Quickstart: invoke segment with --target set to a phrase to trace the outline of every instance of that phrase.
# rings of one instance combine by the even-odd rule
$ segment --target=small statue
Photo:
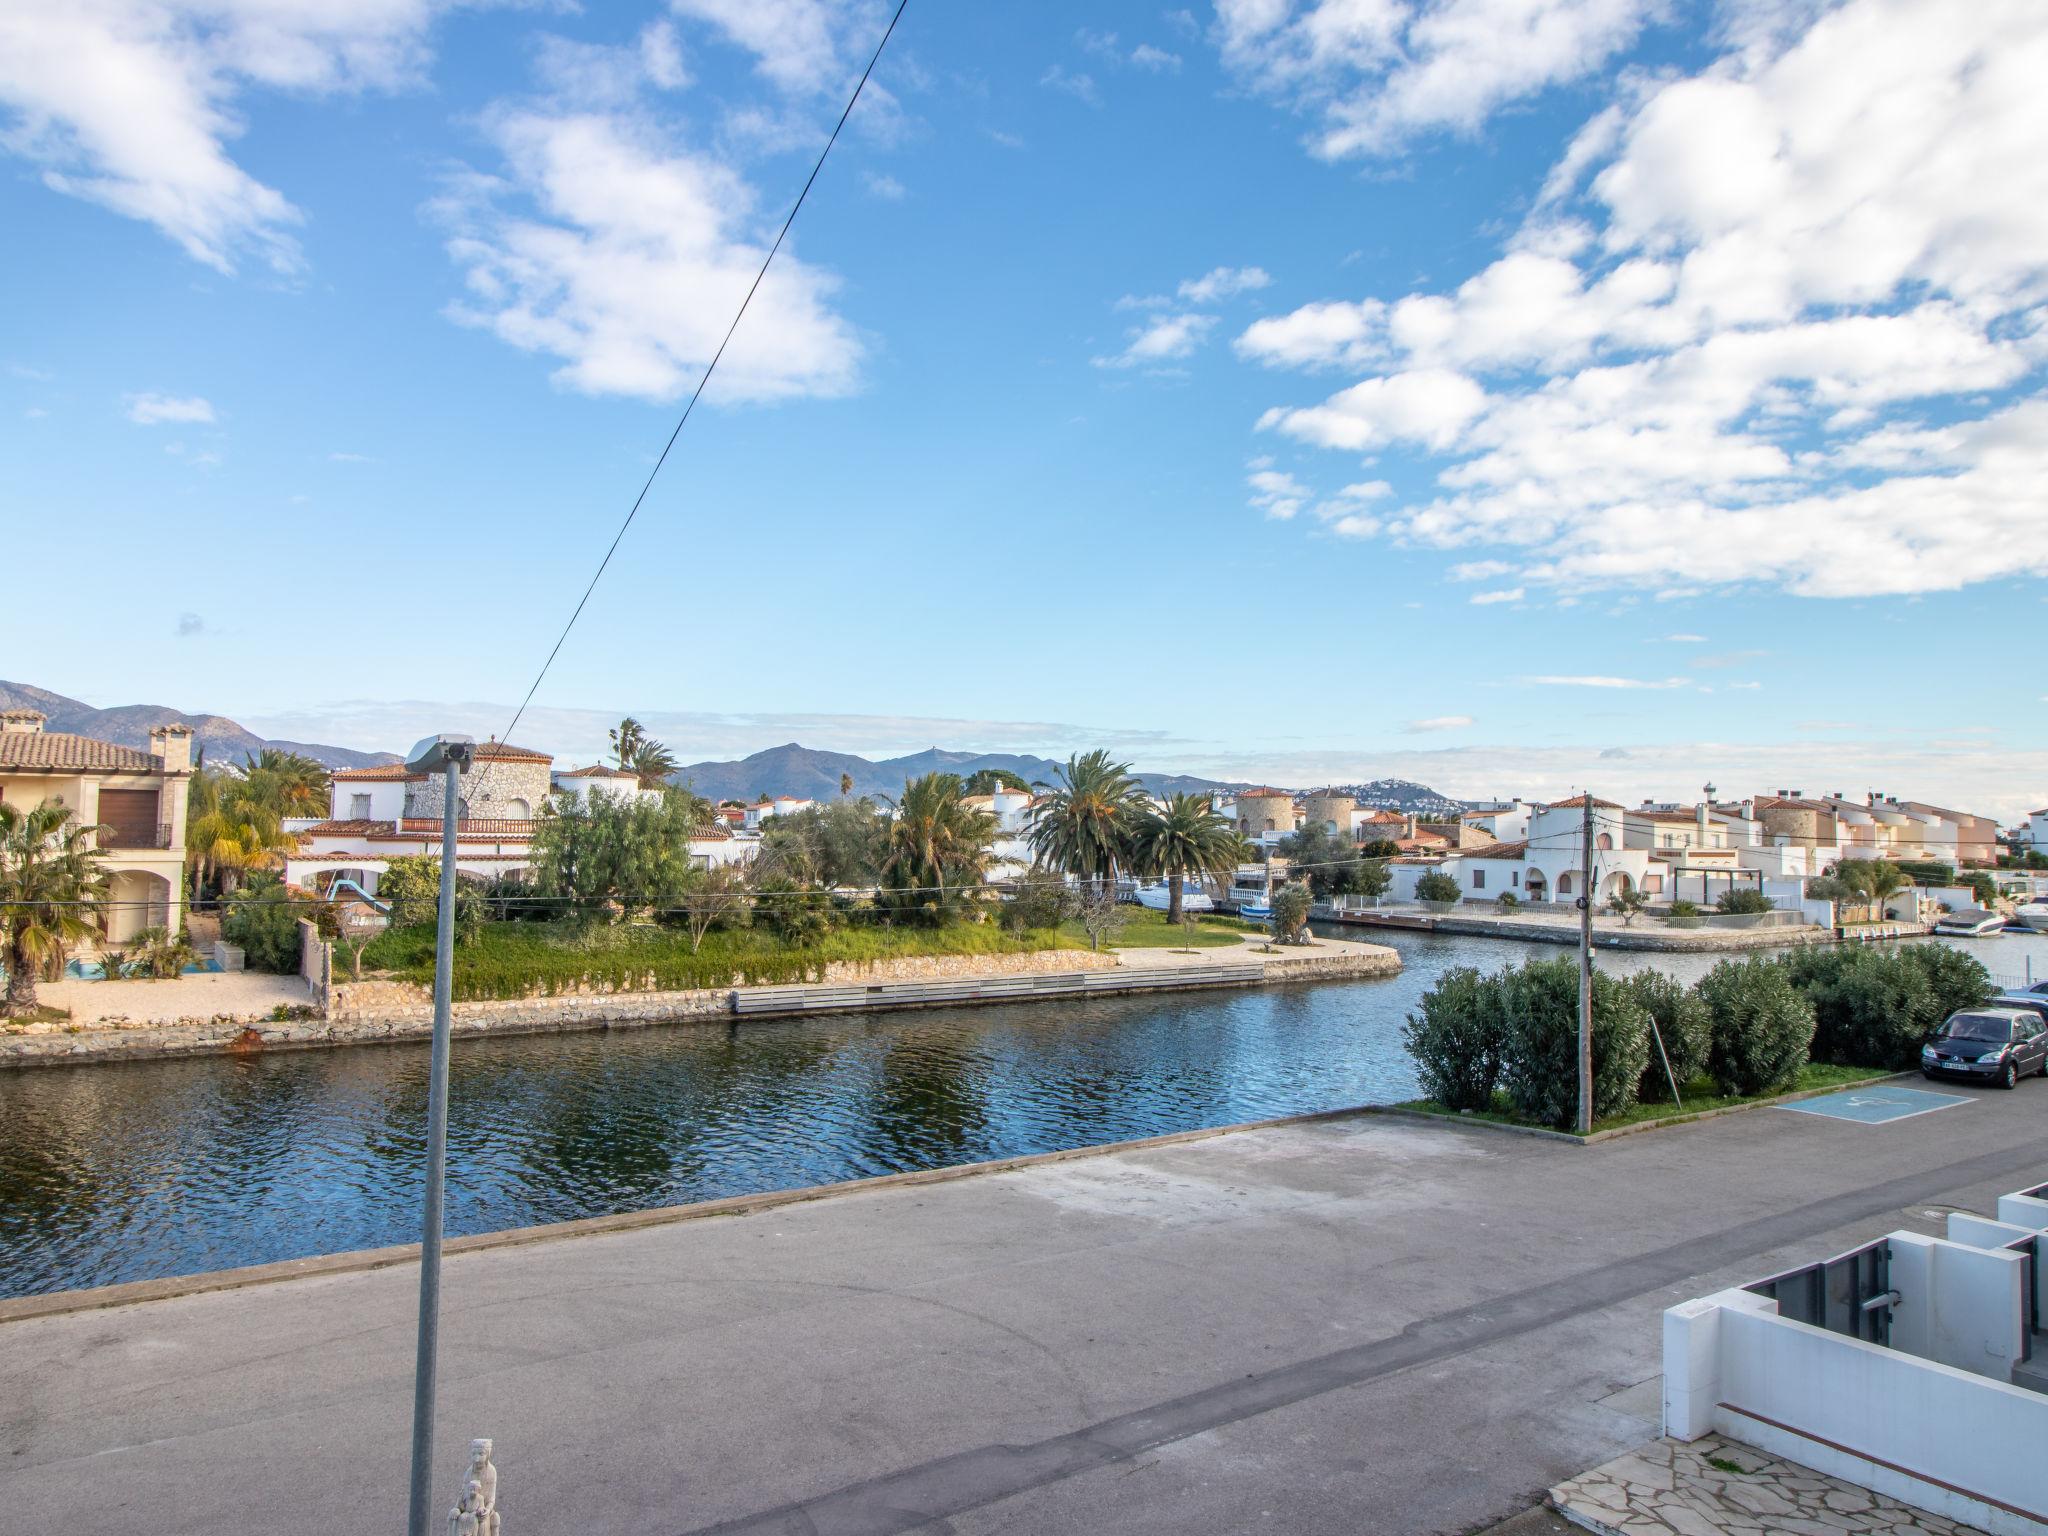
[[[448,1536],[499,1536],[500,1518],[496,1508],[497,1471],[491,1460],[493,1441],[481,1438],[471,1441],[469,1466],[466,1473],[461,1500],[448,1517]]]

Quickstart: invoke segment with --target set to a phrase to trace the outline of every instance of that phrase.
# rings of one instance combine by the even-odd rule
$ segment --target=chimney
[[[192,767],[191,750],[192,730],[184,725],[173,724],[152,728],[148,735],[151,754],[161,760],[165,774],[181,774],[190,772]]]
[[[32,709],[9,709],[0,712],[0,734],[40,734],[47,718],[43,713]]]

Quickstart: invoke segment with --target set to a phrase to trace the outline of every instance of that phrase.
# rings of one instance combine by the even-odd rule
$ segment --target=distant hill
[[[1426,817],[1450,817],[1477,804],[1449,798],[1423,784],[1402,779],[1381,779],[1366,783],[1332,786],[1333,792],[1350,796],[1361,805],[1394,810]]]
[[[699,762],[682,768],[673,779],[712,800],[752,800],[760,796],[792,795],[804,798],[831,799],[840,795],[841,774],[851,775],[853,795],[899,795],[905,782],[935,771],[951,772],[966,778],[983,769],[1004,770],[1021,776],[1027,783],[1051,781],[1058,766],[1052,759],[1020,754],[981,754],[933,747],[919,753],[878,761],[851,754],[814,750],[793,742],[736,760]],[[1141,772],[1135,776],[1152,792],[1198,792],[1245,787],[1187,775]]]
[[[247,755],[269,748],[298,752],[330,768],[361,767],[399,761],[394,754],[365,752],[334,746],[260,737],[230,719],[215,715],[192,715],[161,705],[130,705],[99,709],[72,698],[30,685],[0,680],[0,708],[31,708],[45,713],[47,730],[103,740],[146,751],[150,729],[164,724],[182,724],[193,730],[195,758],[201,751],[213,763],[240,765]]]

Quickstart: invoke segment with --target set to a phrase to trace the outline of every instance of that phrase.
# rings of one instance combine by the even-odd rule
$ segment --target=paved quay
[[[605,1234],[473,1249],[451,1258],[445,1279],[438,1479],[451,1497],[468,1437],[495,1438],[507,1528],[515,1532],[1116,1533],[1442,1533],[1471,1531],[1531,1508],[1552,1487],[1657,1439],[1659,1313],[1668,1304],[1902,1227],[1934,1232],[1949,1207],[1986,1209],[1998,1193],[2048,1177],[2048,1098],[2034,1085],[1883,1125],[1768,1109],[1589,1147],[1362,1114],[1062,1160],[942,1182],[873,1187],[731,1217],[628,1224]],[[397,1266],[0,1323],[0,1507],[8,1533],[254,1531],[317,1524],[325,1533],[389,1533],[403,1516],[416,1274]]]

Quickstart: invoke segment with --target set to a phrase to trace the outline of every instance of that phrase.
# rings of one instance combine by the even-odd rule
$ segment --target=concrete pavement
[[[2048,1093],[2034,1085],[1881,1127],[1766,1110],[1589,1147],[1366,1116],[1054,1163],[940,1184],[863,1191],[746,1215],[460,1254],[445,1278],[440,1473],[451,1501],[467,1437],[494,1436],[508,1529],[526,1533],[835,1532],[1457,1532],[1500,1519],[1656,1433],[1657,1314],[1667,1304],[1901,1226],[1937,1231],[1942,1212],[2048,1176]],[[402,1518],[415,1275],[385,1268],[0,1325],[0,1524],[25,1536],[74,1530],[390,1532]]]

